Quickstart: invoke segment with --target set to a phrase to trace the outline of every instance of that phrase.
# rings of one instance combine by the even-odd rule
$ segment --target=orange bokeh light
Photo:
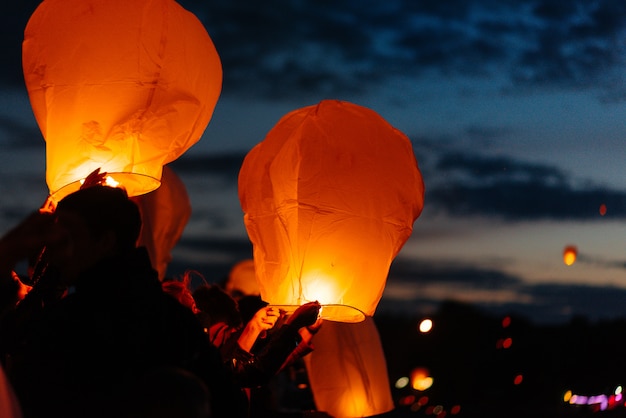
[[[599,210],[600,215],[602,216],[606,215],[607,209],[606,205],[604,203],[600,205]]]
[[[433,383],[433,379],[430,375],[429,370],[423,367],[419,367],[412,370],[410,379],[411,381],[411,387],[416,390],[421,391],[426,390],[431,387]]]

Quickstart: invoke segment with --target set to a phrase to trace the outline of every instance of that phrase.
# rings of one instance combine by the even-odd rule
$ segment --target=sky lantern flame
[[[316,105],[295,110],[284,116],[258,145],[246,155],[239,174],[239,195],[248,235],[252,242],[256,276],[263,299],[274,305],[296,305],[315,300],[333,309],[324,309],[323,318],[346,322],[357,322],[374,313],[385,286],[390,264],[411,234],[413,226],[423,207],[424,184],[409,139],[372,110],[343,101],[325,100]]]
[[[563,253],[563,260],[566,265],[569,266],[573,265],[576,260],[577,256],[577,247],[572,245],[569,245],[564,248]]]
[[[46,180],[51,194],[57,201],[80,187],[79,181],[98,168],[124,187],[132,197],[157,189],[160,183],[163,166],[177,158],[200,139],[212,115],[222,87],[222,69],[218,54],[205,28],[197,18],[173,0],[44,0],[33,13],[25,29],[22,53],[23,71],[32,109],[46,143]]]

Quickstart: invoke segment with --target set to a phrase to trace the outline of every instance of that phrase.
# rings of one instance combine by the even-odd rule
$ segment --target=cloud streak
[[[543,284],[527,284],[521,279],[496,270],[450,262],[434,262],[427,260],[411,260],[399,258],[392,264],[384,295],[379,307],[379,311],[392,312],[411,312],[426,315],[432,312],[443,302],[449,300],[471,304],[491,314],[498,315],[519,315],[537,323],[560,323],[576,316],[583,317],[595,321],[619,318],[626,316],[626,307],[623,302],[626,298],[626,289],[614,287],[602,287],[551,283]]]
[[[599,207],[603,204],[610,208],[610,217],[622,218],[626,217],[626,192],[607,188],[603,186],[586,183],[581,185],[569,174],[553,166],[522,161],[507,157],[495,157],[469,153],[449,152],[440,155],[432,173],[433,177],[445,180],[431,183],[431,187],[427,192],[427,200],[428,204],[453,216],[470,216],[493,217],[508,220],[553,220],[558,221],[599,219]]]

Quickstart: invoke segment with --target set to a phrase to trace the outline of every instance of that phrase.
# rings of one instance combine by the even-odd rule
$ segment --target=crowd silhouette
[[[273,379],[312,350],[312,338],[321,325],[319,302],[306,303],[289,314],[262,301],[258,296],[230,295],[217,284],[191,288],[189,277],[160,279],[145,248],[137,245],[142,225],[141,214],[136,203],[122,189],[101,185],[99,173],[79,190],[62,199],[53,210],[37,210],[0,238],[0,358],[1,362],[0,399],[4,416],[31,418],[60,417],[170,417],[189,418],[297,416],[311,415],[311,411],[281,411],[258,397],[272,397],[270,386]],[[31,266],[27,274],[16,274],[19,264],[26,262]]]

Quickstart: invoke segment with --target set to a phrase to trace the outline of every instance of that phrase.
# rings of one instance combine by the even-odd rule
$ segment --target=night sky
[[[172,166],[186,184],[193,207],[193,215],[174,254],[173,275],[189,267],[201,271],[210,282],[220,280],[233,264],[251,255],[236,191],[237,172],[244,155],[288,112],[327,99],[345,100],[373,109],[410,138],[426,185],[425,211],[415,223],[413,235],[394,262],[379,309],[416,313],[430,313],[441,300],[453,299],[474,304],[491,312],[518,312],[541,322],[564,322],[576,314],[594,319],[626,317],[626,183],[624,173],[626,121],[626,3],[621,0],[579,1],[546,0],[412,1],[223,1],[187,0],[179,2],[203,21],[222,59],[224,75],[222,94],[203,138]],[[26,20],[39,2],[27,0],[0,5],[2,61],[0,69],[0,231],[4,231],[45,199],[45,144],[31,113],[21,72],[21,41]],[[579,257],[573,266],[564,265],[561,252],[569,244],[578,246]]]

